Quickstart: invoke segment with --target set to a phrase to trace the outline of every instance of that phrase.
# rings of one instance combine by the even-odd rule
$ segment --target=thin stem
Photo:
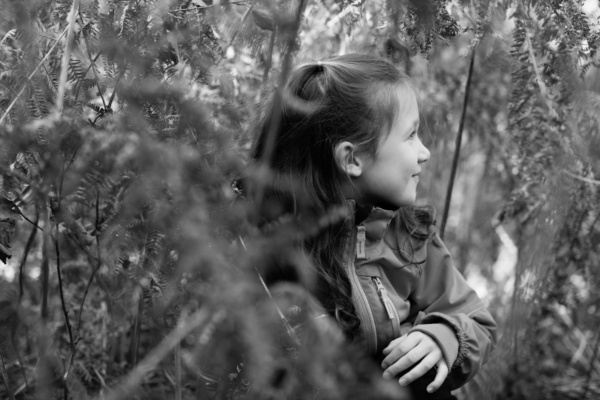
[[[64,296],[62,275],[61,271],[60,256],[60,249],[58,235],[58,227],[56,227],[56,234],[54,239],[56,256],[56,264],[57,272],[59,287],[59,294],[61,302],[62,309],[68,333],[71,349],[73,351],[75,347],[74,343],[74,339],[66,305]]]
[[[464,126],[471,85],[474,66],[474,63],[476,48],[473,48],[469,65],[462,110],[457,137],[456,139],[454,156],[446,196],[444,209],[440,231],[440,237],[444,238],[445,229],[449,213],[453,188],[457,170]]]
[[[277,29],[275,28],[272,32],[270,38],[268,53],[268,56],[266,61],[265,70],[263,74],[263,85],[266,84],[272,64],[272,60],[275,40]]]
[[[42,260],[41,264],[42,276],[42,298],[41,315],[44,327],[48,317],[48,304],[49,282],[49,249],[51,237],[50,230],[49,214],[47,209],[44,209],[43,213],[44,217],[44,228],[42,244]],[[43,208],[46,208],[45,203]]]
[[[596,185],[600,185],[600,180],[591,179],[591,178],[584,177],[577,175],[565,170],[562,170],[561,172],[571,177],[579,180],[584,182]]]
[[[97,254],[96,265],[88,281],[81,304],[78,316],[77,329],[77,337],[80,338],[81,320],[82,314],[86,298],[96,273],[100,268],[102,264],[101,257],[100,249],[99,228],[99,205],[100,193],[97,189],[97,194],[95,212],[96,210],[95,226],[96,238],[97,250]]]
[[[23,86],[19,93],[15,97],[3,115],[0,119],[0,124],[2,124],[8,115],[10,111],[16,103],[21,94],[22,94],[27,86],[27,83],[31,80],[34,75],[53,51],[60,41],[60,39],[68,32],[68,26],[61,34],[51,48],[42,59],[40,62],[30,75],[28,76],[27,81]]]
[[[123,70],[119,75],[119,76],[115,82],[115,86],[112,93],[107,106],[107,109],[110,109],[115,96],[117,91],[117,86],[118,84],[125,74],[126,70]],[[94,122],[95,123],[99,117],[98,116]]]
[[[67,165],[65,169],[63,161],[63,169],[61,174],[61,178],[59,186],[59,199],[61,195],[62,197],[62,192],[63,188],[64,180],[66,173],[74,161],[79,148],[79,146],[74,150],[73,154],[70,159],[68,164]]]
[[[95,68],[93,68],[97,59],[101,53],[100,51],[96,57],[97,58],[93,58],[89,48],[88,40],[82,30],[82,35],[84,39],[84,42],[86,46],[86,50],[88,57],[90,60],[90,65],[86,71],[91,69],[94,75],[98,89],[98,92],[102,101],[105,110],[108,108],[106,103],[100,87],[99,77]],[[82,26],[85,25],[85,20],[84,22],[83,15],[79,9],[78,15],[82,23]]]
[[[155,369],[162,360],[169,355],[178,344],[189,334],[195,329],[206,323],[211,315],[208,307],[203,307],[185,320],[181,320],[177,327],[168,335],[131,371],[121,384],[114,390],[106,395],[102,400],[116,400],[123,399],[139,385],[146,374]],[[213,314],[213,319],[220,318],[224,315],[224,311],[220,310]],[[206,329],[213,326],[208,322],[197,337],[202,337]]]
[[[10,398],[10,400],[15,400],[15,398],[11,388],[8,376],[4,362],[1,352],[0,353],[0,362],[1,374],[5,384],[6,388],[6,390]]]
[[[137,314],[135,318],[134,325],[134,330],[133,334],[131,350],[132,354],[132,364],[137,366],[138,362],[138,355],[139,347],[140,339],[139,341],[141,330],[141,320],[144,308],[144,303],[143,288],[141,288],[139,297]]]
[[[70,355],[68,363],[63,376],[64,386],[63,385],[64,393],[64,399],[68,400],[68,386],[66,382],[71,371],[76,352],[76,347],[77,343],[74,338],[71,325],[69,320],[69,316],[66,307],[63,289],[63,284],[60,263],[60,254],[58,234],[59,234],[57,225],[56,228],[56,234],[54,239],[56,256],[56,264],[59,287],[59,292],[62,310],[64,317],[69,337],[70,347]]]
[[[287,319],[279,307],[275,302],[270,291],[258,269],[254,266],[255,272],[256,272],[261,283],[265,291],[268,296],[272,301],[284,326],[285,327],[289,337],[294,341],[297,346],[302,345],[296,333]],[[247,251],[246,245],[240,235],[238,238],[244,250]]]
[[[82,299],[78,315],[76,333],[77,331],[77,337],[80,338],[81,323],[82,313],[87,295],[94,278],[101,265],[99,262],[95,269],[94,267],[92,274],[88,280],[84,293],[83,299]]]

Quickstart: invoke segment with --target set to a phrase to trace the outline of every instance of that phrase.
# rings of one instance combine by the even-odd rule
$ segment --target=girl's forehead
[[[396,90],[395,94],[397,103],[395,109],[395,118],[402,117],[412,117],[418,124],[419,118],[419,107],[418,100],[416,94],[412,88],[408,87],[401,87]]]

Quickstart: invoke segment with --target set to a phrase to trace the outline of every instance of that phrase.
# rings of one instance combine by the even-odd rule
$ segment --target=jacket
[[[352,300],[361,323],[356,340],[363,342],[370,354],[381,360],[383,349],[394,339],[407,333],[419,331],[433,338],[441,349],[454,387],[459,387],[472,378],[486,361],[496,341],[496,323],[473,289],[468,284],[454,265],[448,250],[436,232],[421,249],[411,254],[405,249],[397,249],[396,242],[408,243],[409,238],[388,228],[395,212],[374,207],[364,221],[355,222],[354,202],[349,201],[350,212],[346,223],[348,227],[344,265],[352,286]],[[400,256],[400,252],[405,252],[405,257]]]

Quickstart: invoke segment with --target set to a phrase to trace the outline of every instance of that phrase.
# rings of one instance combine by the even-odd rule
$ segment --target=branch
[[[64,97],[66,89],[66,85],[68,76],[68,70],[70,58],[72,38],[76,15],[79,9],[79,0],[73,0],[73,3],[69,17],[69,22],[67,27],[68,33],[65,45],[65,49],[63,55],[57,98],[56,103],[56,111],[57,115],[62,114]]]
[[[66,34],[69,28],[67,27],[61,34],[51,48],[42,59],[32,73],[28,76],[27,81],[28,83],[34,75],[43,64],[46,59],[47,59],[59,42],[62,37]],[[3,115],[0,119],[0,124],[2,124],[6,118],[20,96],[24,91],[28,84],[24,84],[21,90],[15,97]]]
[[[458,132],[456,139],[454,156],[449,180],[446,194],[445,203],[440,232],[440,236],[443,240],[451,202],[452,192],[459,160],[463,131],[470,91],[474,66],[474,63],[476,48],[473,47],[468,72],[462,109]]]
[[[34,225],[26,243],[22,256],[21,261],[19,268],[19,303],[23,295],[24,268],[30,249],[32,245],[38,229],[39,214],[40,213],[36,212],[36,219]]]
[[[548,92],[544,82],[540,73],[538,67],[529,33],[526,29],[525,31],[525,41],[527,45],[530,58],[536,77],[537,83],[544,102],[548,108],[550,113],[551,117],[556,118],[559,116],[548,99]]]
[[[60,254],[58,234],[58,223],[56,229],[56,235],[54,238],[56,257],[56,264],[57,272],[59,287],[59,292],[63,314],[64,316],[67,329],[69,336],[71,351],[74,352],[75,346],[73,334],[66,307],[63,288],[63,284],[61,271],[60,264]]]

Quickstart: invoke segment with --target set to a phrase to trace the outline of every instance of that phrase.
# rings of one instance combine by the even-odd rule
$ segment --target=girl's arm
[[[495,343],[496,337],[496,323],[473,289],[469,286],[462,275],[454,266],[450,253],[437,234],[427,243],[427,260],[422,266],[421,277],[410,298],[412,306],[419,312],[411,332],[419,331],[432,337],[441,349],[455,387],[459,387],[472,378],[486,361]]]

